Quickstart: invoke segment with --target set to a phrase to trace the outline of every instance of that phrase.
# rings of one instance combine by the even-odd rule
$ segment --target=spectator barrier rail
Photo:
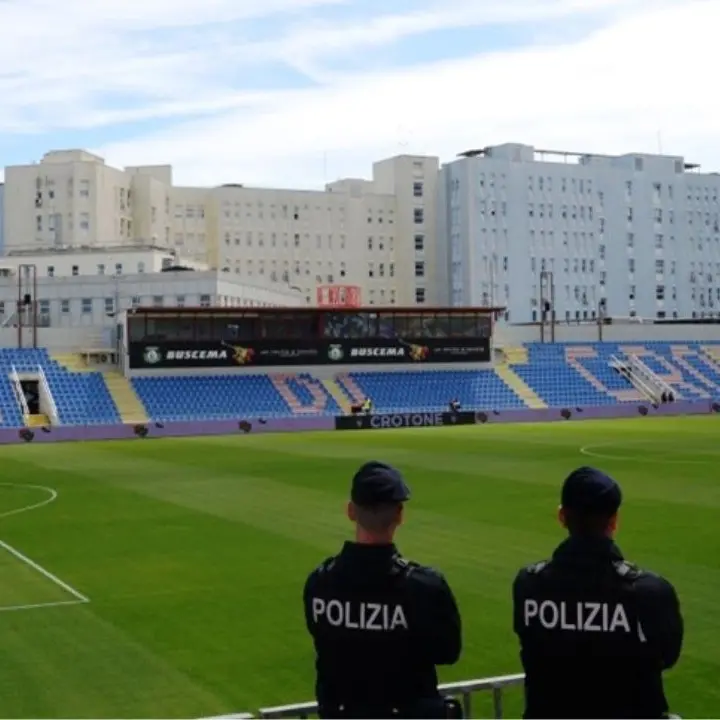
[[[524,674],[507,675],[441,684],[439,688],[443,694],[454,696],[461,700],[465,718],[472,718],[472,697],[474,693],[492,691],[494,712],[493,717],[499,720],[503,717],[503,692],[507,687],[521,686],[525,678]],[[317,713],[317,705],[314,701],[259,709],[259,717],[271,719],[291,718],[304,720],[311,717]]]

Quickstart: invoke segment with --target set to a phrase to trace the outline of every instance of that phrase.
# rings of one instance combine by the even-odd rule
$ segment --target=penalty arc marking
[[[720,453],[715,453],[703,451],[703,455],[710,455],[713,459],[685,458],[674,458],[665,456],[659,457],[653,457],[652,450],[646,447],[634,447],[627,445],[608,443],[586,445],[579,448],[580,454],[587,456],[606,460],[640,462],[645,463],[680,464],[680,465],[691,464],[705,465],[718,462],[716,458],[720,458]],[[602,452],[602,449],[616,450],[620,452],[626,451],[633,454],[623,455],[614,455],[610,453]]]
[[[85,604],[90,602],[89,598],[25,555],[15,548],[0,539],[0,547],[18,560],[34,570],[72,596],[72,600],[8,606],[0,606],[0,612],[5,612]],[[0,513],[0,519],[16,515],[43,507],[50,504],[58,498],[58,492],[54,489],[47,486],[6,482],[0,483],[0,487],[28,488],[45,492],[47,496],[41,501],[18,508]]]

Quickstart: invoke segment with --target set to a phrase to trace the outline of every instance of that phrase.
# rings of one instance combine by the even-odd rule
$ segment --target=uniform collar
[[[583,537],[571,536],[561,543],[556,549],[553,555],[553,560],[578,564],[586,564],[596,562],[616,562],[624,559],[620,550],[611,538],[605,537]]]
[[[370,562],[377,561],[381,559],[389,559],[399,554],[397,548],[394,543],[372,545],[346,541],[340,553],[340,557],[347,558],[354,560],[366,560]]]

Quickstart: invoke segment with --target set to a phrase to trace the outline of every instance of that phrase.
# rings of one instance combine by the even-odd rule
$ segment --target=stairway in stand
[[[87,364],[79,354],[71,353],[58,354],[52,353],[50,355],[51,359],[70,372],[78,373],[83,372],[83,373],[98,372]]]
[[[495,371],[498,376],[525,404],[528,408],[537,409],[547,408],[547,404],[535,393],[519,375],[516,374],[508,364],[503,363],[495,366]]]
[[[149,419],[146,411],[129,380],[117,371],[107,371],[103,375],[106,385],[119,413],[123,423],[128,424],[142,424],[147,423]]]
[[[333,378],[322,380],[323,385],[332,398],[333,397],[343,413],[346,414],[351,414],[351,403],[346,395],[335,380]]]

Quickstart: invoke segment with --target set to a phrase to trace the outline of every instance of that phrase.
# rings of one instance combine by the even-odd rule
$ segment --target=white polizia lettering
[[[528,628],[532,623],[539,622],[545,629],[552,630],[556,629],[580,632],[599,632],[610,633],[620,631],[630,633],[631,629],[627,614],[623,605],[619,603],[615,604],[592,602],[583,602],[569,603],[546,600],[539,602],[533,599],[525,599],[523,609],[524,624]]]
[[[332,599],[327,601],[321,598],[313,597],[311,604],[313,621],[316,625],[324,621],[335,627],[371,631],[393,631],[397,629],[409,629],[403,605],[392,605],[377,603],[362,603]]]

